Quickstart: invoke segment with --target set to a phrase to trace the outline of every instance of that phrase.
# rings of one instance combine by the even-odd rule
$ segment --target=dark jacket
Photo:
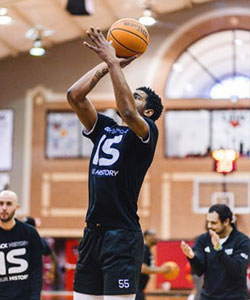
[[[221,250],[217,251],[214,250],[209,233],[205,233],[198,237],[194,247],[195,257],[190,260],[193,272],[200,276],[204,273],[204,283],[201,295],[201,300],[247,300],[247,284],[246,286],[247,269],[249,258],[250,247],[249,238],[244,234],[238,231],[233,224],[233,229],[227,240],[223,244]]]

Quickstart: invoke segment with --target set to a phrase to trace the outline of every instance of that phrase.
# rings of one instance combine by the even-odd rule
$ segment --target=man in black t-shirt
[[[40,236],[32,226],[25,224],[14,218],[16,209],[18,208],[17,195],[12,191],[5,190],[0,193],[0,300],[40,300],[40,296],[42,285],[42,248]]]
[[[78,80],[68,91],[67,96],[69,103],[79,118],[84,127],[83,135],[88,137],[93,142],[94,146],[89,165],[89,205],[86,218],[87,225],[84,231],[84,236],[79,246],[79,257],[76,268],[74,283],[74,300],[82,300],[103,299],[103,294],[105,300],[114,299],[134,300],[136,292],[143,256],[143,238],[137,213],[137,200],[144,177],[153,159],[158,136],[158,131],[154,121],[158,119],[163,109],[160,98],[150,88],[140,87],[132,94],[121,69],[137,57],[125,59],[116,57],[114,48],[105,39],[100,29],[91,27],[88,34],[94,45],[85,42],[86,46],[95,52],[104,61]],[[94,106],[86,96],[103,76],[109,72],[115,93],[115,99],[118,112],[126,126],[120,126],[112,119],[97,112]]]
[[[157,235],[155,231],[152,229],[144,231],[144,242],[145,240],[144,249],[144,256],[143,263],[141,269],[141,274],[139,282],[138,291],[137,290],[136,300],[144,300],[145,296],[144,291],[150,278],[149,274],[163,274],[168,272],[172,270],[167,266],[163,264],[163,265],[159,266],[155,266],[153,256],[151,252],[152,247],[156,245],[158,241]]]

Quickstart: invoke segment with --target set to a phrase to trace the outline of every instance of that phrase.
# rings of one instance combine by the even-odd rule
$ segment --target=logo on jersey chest
[[[104,131],[108,132],[110,134],[122,134],[122,135],[127,133],[129,129],[115,128],[111,128],[108,126],[107,125],[104,129]]]

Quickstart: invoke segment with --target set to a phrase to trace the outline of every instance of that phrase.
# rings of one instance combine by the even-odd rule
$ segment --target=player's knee
[[[104,296],[104,300],[134,300],[136,296],[136,294],[129,294],[127,295],[110,295]]]
[[[101,296],[92,295],[79,293],[77,292],[73,292],[73,300],[104,300],[104,296],[101,295]]]

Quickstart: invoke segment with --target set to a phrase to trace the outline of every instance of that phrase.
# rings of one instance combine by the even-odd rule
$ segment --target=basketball
[[[170,267],[170,271],[166,273],[163,274],[164,278],[168,280],[173,280],[177,278],[180,272],[180,269],[177,263],[173,261],[168,261],[164,263],[164,265]]]
[[[136,55],[142,55],[146,51],[149,41],[149,34],[145,26],[135,19],[125,18],[126,19],[121,19],[114,23],[110,28],[107,35],[107,39],[109,42],[112,41],[112,45],[115,49],[117,57],[126,58]]]

